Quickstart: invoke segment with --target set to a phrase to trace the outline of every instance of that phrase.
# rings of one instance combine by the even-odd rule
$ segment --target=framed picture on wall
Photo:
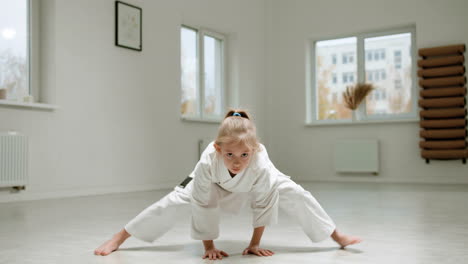
[[[142,9],[138,7],[119,1],[115,1],[115,45],[117,46],[126,48],[138,51],[142,51]]]

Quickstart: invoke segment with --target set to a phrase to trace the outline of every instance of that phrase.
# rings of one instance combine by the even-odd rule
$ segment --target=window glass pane
[[[210,36],[204,36],[204,84],[205,88],[204,93],[204,113],[210,115],[222,115],[222,96],[223,84],[222,80],[223,76],[222,71],[223,71],[222,62],[223,61],[222,54],[222,40],[217,39]]]
[[[198,114],[198,66],[197,41],[197,31],[188,28],[182,27],[181,30],[181,100],[181,111],[182,115],[194,115]]]
[[[315,84],[316,90],[317,120],[342,119],[347,119],[351,118],[351,112],[344,106],[342,92],[346,90],[346,86],[353,84],[355,79],[357,68],[356,59],[357,37],[346,38],[316,42],[315,47],[315,61],[316,77]],[[334,53],[342,54],[342,60],[338,60],[335,65],[331,59]],[[335,83],[333,77],[335,74],[342,77]],[[335,101],[332,95],[335,93],[338,95]],[[347,58],[353,58],[352,60]]]
[[[27,0],[14,0],[8,1],[2,0],[0,3],[0,89],[6,89],[6,99],[21,100],[25,96],[30,94],[29,85],[28,39],[28,7]]]
[[[371,72],[376,71],[382,74],[373,76],[373,79],[368,73],[366,81],[371,83],[377,88],[373,92],[378,99],[374,100],[368,97],[366,101],[366,109],[368,115],[377,114],[394,114],[407,113],[411,112],[412,106],[411,94],[412,84],[411,80],[412,74],[411,36],[411,35],[410,33],[397,34],[370,38],[366,38],[364,42],[366,52],[374,50],[380,50],[381,55],[378,60],[367,60],[365,66],[365,72]],[[387,56],[381,54],[383,54],[390,54]]]

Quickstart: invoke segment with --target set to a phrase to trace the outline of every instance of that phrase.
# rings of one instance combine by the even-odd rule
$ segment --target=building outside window
[[[377,89],[364,101],[363,119],[383,119],[388,120],[406,118],[415,118],[416,114],[414,101],[416,97],[415,75],[413,58],[415,54],[414,41],[414,26],[405,29],[382,32],[372,32],[344,38],[315,41],[312,46],[312,52],[313,66],[311,87],[312,102],[309,108],[312,112],[308,116],[309,122],[323,122],[337,120],[351,120],[351,112],[342,105],[342,94],[346,87],[357,82],[371,82]],[[334,64],[329,61],[330,64],[325,63],[315,64],[322,58],[338,53],[342,54],[341,63]],[[333,71],[342,73],[342,82],[335,82]],[[332,98],[334,93],[338,93],[338,99],[336,103]],[[364,54],[365,62],[359,62],[360,54]],[[394,80],[401,79],[399,86]],[[411,53],[405,53],[401,51],[411,51]],[[394,56],[386,56],[390,53]]]

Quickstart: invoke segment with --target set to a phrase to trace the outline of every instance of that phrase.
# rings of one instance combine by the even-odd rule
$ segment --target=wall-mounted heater
[[[0,132],[0,187],[12,187],[18,190],[24,190],[28,182],[28,137],[19,133],[9,131],[11,132]]]
[[[371,173],[375,175],[379,174],[379,161],[378,140],[341,140],[336,142],[334,150],[334,164],[336,172],[341,173]]]
[[[203,138],[198,140],[198,159],[200,159],[201,155],[203,152],[213,140],[212,138]]]

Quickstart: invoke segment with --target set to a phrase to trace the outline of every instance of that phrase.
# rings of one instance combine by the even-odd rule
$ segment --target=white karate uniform
[[[314,242],[318,242],[330,236],[335,229],[335,224],[311,194],[275,168],[269,158],[265,147],[260,144],[260,150],[255,153],[247,167],[232,178],[224,164],[223,158],[218,155],[212,142],[205,150],[195,168],[189,177],[194,178],[184,187],[178,186],[170,193],[143,211],[128,223],[125,228],[128,233],[137,238],[151,243],[171,228],[179,214],[186,212],[191,212],[191,235],[193,239],[202,240],[215,240],[219,235],[219,226],[220,210],[237,214],[245,203],[249,201],[253,212],[253,227],[265,226],[277,223],[279,207],[298,222],[308,237]]]

